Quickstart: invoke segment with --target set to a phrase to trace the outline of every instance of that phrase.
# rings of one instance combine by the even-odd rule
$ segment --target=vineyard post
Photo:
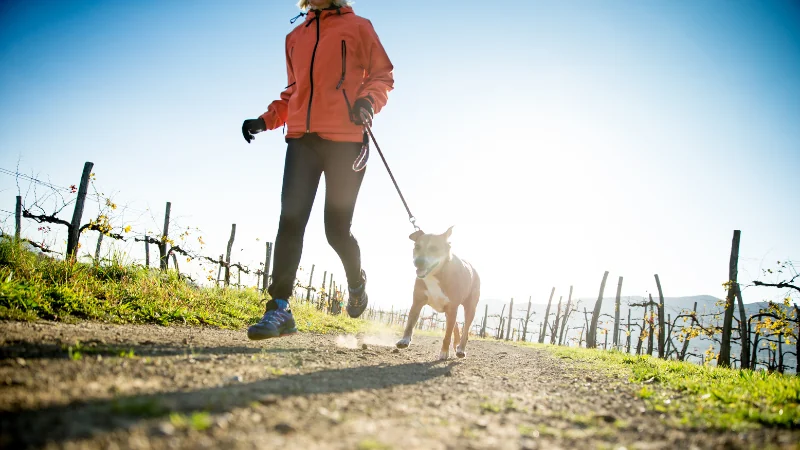
[[[101,247],[104,235],[102,232],[98,231],[99,236],[98,237],[95,253],[95,257],[94,257],[96,266],[97,265],[99,265],[100,254],[101,252]]]
[[[624,277],[620,276],[618,281],[618,285],[616,294],[615,309],[614,329],[613,342],[614,349],[618,349],[619,343],[619,337],[620,315],[621,293],[622,286]]]
[[[630,354],[631,346],[631,310],[629,305],[628,310],[627,318],[626,341],[626,354]]]
[[[150,266],[150,262],[149,241],[149,236],[145,235],[144,241],[145,247],[145,267],[149,268]]]
[[[738,270],[738,261],[739,247],[741,232],[740,230],[734,230],[729,265],[729,270],[728,291],[726,299],[726,306],[724,316],[720,350],[717,365],[721,367],[730,367],[731,338],[735,296],[735,287],[737,282]]]
[[[22,196],[16,196],[15,219],[15,241],[20,241],[21,235],[21,229],[22,207]]]
[[[664,307],[664,298],[660,281],[658,274],[654,275],[657,286],[659,296],[658,313],[659,326],[658,349],[659,358],[664,359],[665,357],[665,325],[664,316],[665,312]]]
[[[312,291],[313,277],[315,268],[315,264],[312,264],[312,268],[310,274],[307,290],[306,301],[310,301],[311,289]]]
[[[88,185],[90,180],[93,166],[93,162],[86,162],[84,166],[72,219],[70,227],[68,229],[68,237],[66,253],[67,259],[74,259],[77,253],[80,234],[81,222],[88,189]]]
[[[481,337],[485,338],[486,336],[486,329],[488,317],[488,304],[486,304],[485,307],[485,311],[482,325],[481,330]]]
[[[504,303],[499,317],[500,323],[498,327],[497,326],[496,338],[498,339],[502,339],[502,330],[504,321],[504,317],[505,309],[506,305]]]
[[[565,332],[568,333],[567,326],[568,328],[568,321],[570,313],[571,303],[571,298],[573,291],[573,286],[571,285],[569,290],[568,301],[563,316],[560,335],[559,336],[558,345],[564,345],[564,340]]]
[[[679,359],[682,361],[686,360],[685,359],[689,344],[690,339],[688,335],[684,337],[685,341],[684,339],[683,345]],[[697,302],[694,302],[692,318],[692,324],[694,324],[697,308]]]
[[[321,291],[319,300],[318,305],[319,303],[319,309],[322,309],[322,305],[324,301],[325,297],[325,289],[327,281],[327,271],[324,271],[323,280],[321,286]]]
[[[667,359],[671,349],[672,343],[671,335],[672,331],[671,315],[667,313],[667,317],[666,321],[667,323],[666,340],[666,344],[664,352],[664,359]]]
[[[588,331],[587,336],[587,348],[592,348],[596,347],[596,338],[597,324],[599,319],[602,302],[603,295],[607,279],[609,272],[605,271],[601,284],[598,299],[595,305],[594,312],[593,310],[591,325]]]
[[[171,255],[176,272],[180,275],[180,272],[177,258],[175,253],[173,252],[172,251]]]
[[[553,328],[551,336],[551,340],[550,344],[552,345],[556,344],[558,335],[559,327],[559,322],[561,318],[561,307],[563,296],[560,296],[559,301],[557,307],[556,316],[555,320],[553,324]]]
[[[167,252],[166,248],[167,244],[169,229],[169,225],[171,209],[171,202],[167,202],[166,206],[164,224],[161,241],[158,246],[159,247],[160,261],[160,269],[166,272],[168,263],[167,258]]]
[[[219,263],[218,274],[216,280],[216,285],[219,286],[219,284],[221,277],[222,270],[224,265],[224,255],[221,254],[219,257],[219,260],[218,265]]]
[[[512,315],[513,311],[513,303],[514,301],[512,297],[510,303],[509,307],[508,324],[508,328],[506,334],[506,340],[512,339],[511,338]]]
[[[636,351],[637,357],[643,353],[641,352],[644,340],[644,335],[647,331],[646,324],[647,326],[647,305],[643,305],[643,316],[642,323],[638,339]]]
[[[795,305],[795,318],[797,322],[798,330],[797,328],[796,339],[795,364],[795,370],[796,374],[800,375],[800,307],[797,305]]]
[[[527,328],[529,319],[530,317],[530,312],[532,301],[532,297],[529,297],[529,300],[526,314],[523,326],[522,337],[522,341],[526,341]]]
[[[272,246],[273,246],[271,242],[266,242],[266,253],[262,283],[262,292],[266,294],[269,284],[270,265],[272,253]]]
[[[328,299],[327,303],[328,305],[328,312],[330,315],[331,309],[332,311],[332,306],[334,290],[334,277],[332,272],[331,275],[329,282]]]
[[[784,371],[784,363],[783,342],[784,340],[783,335],[783,331],[780,331],[778,338],[778,346],[777,350],[778,354],[778,372],[782,374]]]
[[[747,368],[751,365],[749,359],[750,354],[749,349],[750,344],[749,327],[741,292],[738,282],[736,285],[736,296],[739,310],[740,322],[740,329],[741,345],[740,362],[742,368]],[[797,360],[800,360],[799,356]]]
[[[236,229],[236,224],[232,224],[231,232],[227,246],[225,260],[225,269],[224,286],[228,287],[230,283],[230,267],[232,247],[234,242]]]
[[[538,343],[542,344],[544,342],[549,316],[549,312],[551,307],[552,299],[554,295],[555,287],[553,287],[549,298],[542,326],[538,340]]]
[[[651,294],[649,294],[650,302],[649,304],[650,308],[650,313],[648,322],[649,324],[648,344],[647,351],[647,355],[652,356],[654,344],[654,310],[653,312],[654,306],[654,302]]]

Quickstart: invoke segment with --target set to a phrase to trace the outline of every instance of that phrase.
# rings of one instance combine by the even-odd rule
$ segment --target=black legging
[[[289,299],[292,293],[301,256],[305,229],[309,219],[321,175],[325,173],[326,193],[324,215],[325,229],[328,242],[339,256],[344,267],[349,287],[359,287],[361,283],[360,248],[350,229],[356,201],[365,170],[354,172],[352,166],[361,149],[361,143],[332,141],[323,139],[312,133],[296,139],[289,139],[286,153],[281,201],[281,214],[276,242],[271,284],[267,290],[273,299]]]

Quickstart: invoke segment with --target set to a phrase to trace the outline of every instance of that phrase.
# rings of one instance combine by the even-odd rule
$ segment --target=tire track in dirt
[[[520,347],[492,341],[470,341],[467,359],[435,362],[441,339],[419,336],[408,350],[398,351],[389,346],[352,347],[352,340],[329,335],[301,334],[276,340],[250,343],[242,331],[182,327],[4,322],[0,324],[0,448],[201,448],[438,449],[661,448],[793,448],[800,437],[797,431],[765,429],[740,433],[680,429],[669,426],[662,414],[646,410],[644,402],[635,395],[641,386],[555,357],[543,350]]]

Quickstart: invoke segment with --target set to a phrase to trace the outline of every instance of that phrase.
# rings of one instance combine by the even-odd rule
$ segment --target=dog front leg
[[[441,351],[439,356],[439,360],[445,360],[449,358],[449,354],[451,342],[451,339],[456,320],[457,308],[450,307],[445,311],[446,319],[446,323],[445,336],[442,345]]]
[[[409,311],[407,322],[403,338],[396,343],[397,348],[406,348],[410,345],[414,328],[415,328],[420,313],[425,303],[416,299],[415,299]]]

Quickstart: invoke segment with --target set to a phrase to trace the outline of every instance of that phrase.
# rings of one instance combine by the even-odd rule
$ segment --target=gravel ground
[[[603,448],[649,449],[738,448],[799,448],[800,431],[763,428],[742,433],[675,428],[663,414],[647,410],[635,393],[642,387],[622,378],[587,369],[570,360],[557,358],[544,350],[519,347],[491,341],[470,341],[467,359],[437,362],[440,338],[417,336],[409,349],[399,351],[390,346],[397,336],[341,336],[302,334],[271,341],[249,342],[244,332],[202,328],[116,325],[0,322],[0,448],[140,448],[145,449],[192,448],[427,449],[508,449]]]

